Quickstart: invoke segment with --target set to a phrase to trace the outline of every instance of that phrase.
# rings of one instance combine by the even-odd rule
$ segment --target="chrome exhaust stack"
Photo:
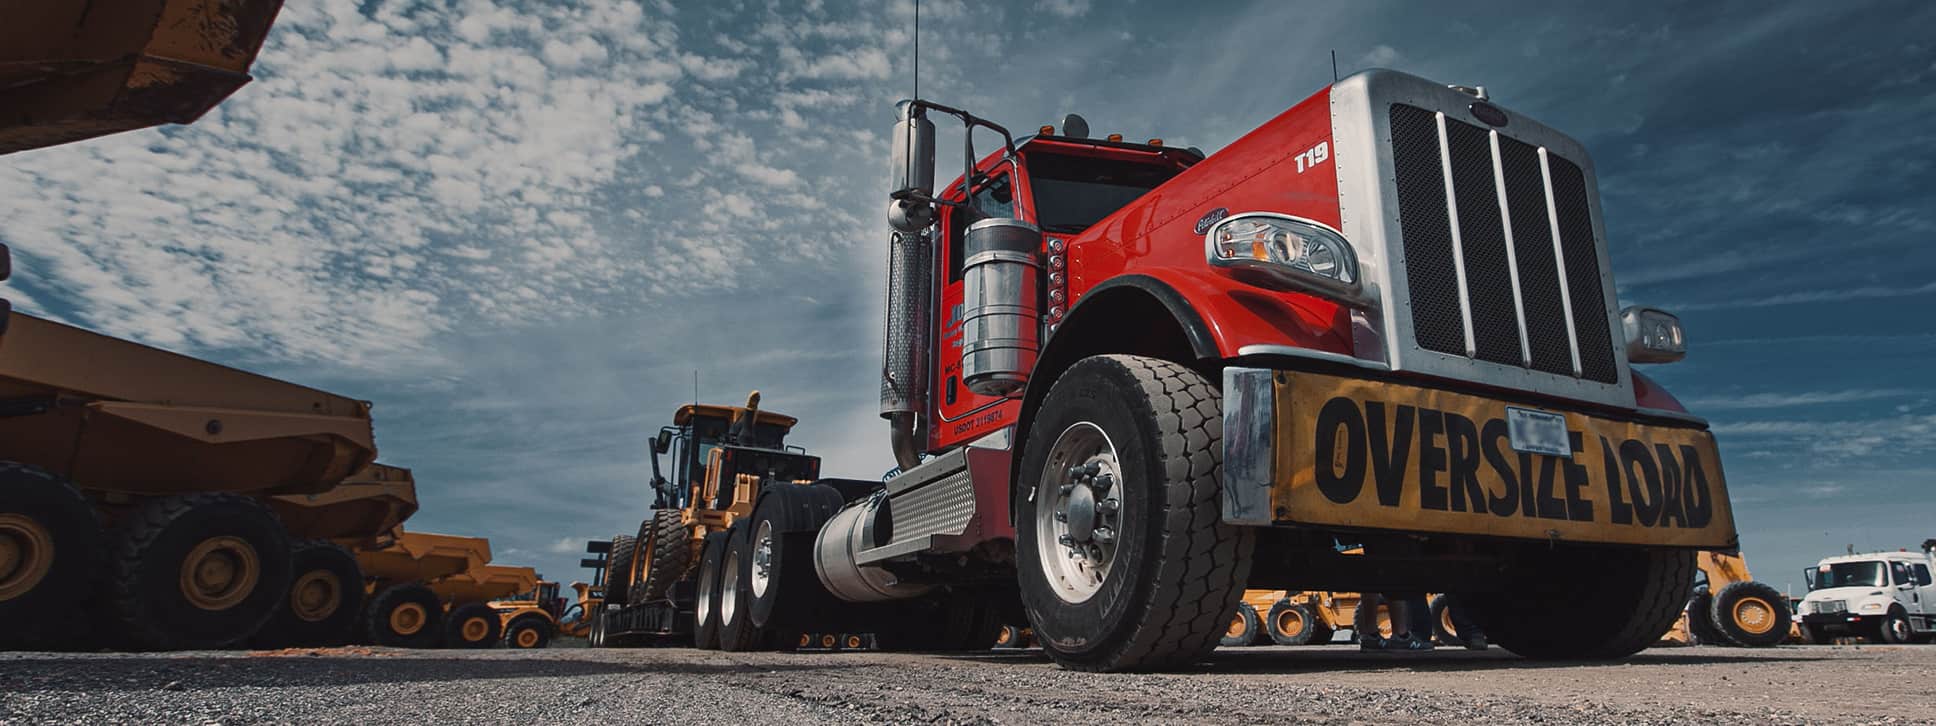
[[[934,126],[917,103],[903,102],[898,106],[893,151],[893,187],[888,216],[893,233],[890,241],[881,394],[881,415],[890,421],[892,445],[896,461],[902,471],[917,467],[923,447],[920,426],[929,361],[928,328],[931,299],[930,272],[933,252],[928,233],[936,215],[929,199],[932,194],[935,163]]]

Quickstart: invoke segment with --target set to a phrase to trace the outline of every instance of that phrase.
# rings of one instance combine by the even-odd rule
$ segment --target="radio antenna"
[[[1334,76],[1334,83],[1338,82],[1339,78],[1336,53],[1335,49],[1330,50],[1331,60],[1331,64]]]
[[[919,70],[920,48],[919,44],[920,34],[920,0],[914,0],[914,24],[913,47],[913,98],[917,100],[920,98],[919,89]]]
[[[696,406],[700,403],[699,384],[699,371],[695,368],[693,372],[694,406]]]

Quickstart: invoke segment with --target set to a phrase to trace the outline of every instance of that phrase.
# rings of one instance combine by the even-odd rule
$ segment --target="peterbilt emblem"
[[[1209,211],[1197,220],[1194,229],[1196,234],[1205,234],[1213,225],[1229,216],[1229,210],[1223,207],[1219,207]]]

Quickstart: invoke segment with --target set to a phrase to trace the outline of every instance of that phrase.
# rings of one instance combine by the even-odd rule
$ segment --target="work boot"
[[[1465,639],[1465,648],[1469,650],[1479,651],[1483,651],[1487,650],[1489,645],[1487,640],[1483,633],[1479,633]]]
[[[1360,635],[1359,642],[1361,651],[1378,651],[1385,650],[1388,642],[1386,638],[1376,634]]]
[[[1384,650],[1403,651],[1431,651],[1435,647],[1429,639],[1420,638],[1410,634],[1397,637],[1386,640],[1384,646]]]

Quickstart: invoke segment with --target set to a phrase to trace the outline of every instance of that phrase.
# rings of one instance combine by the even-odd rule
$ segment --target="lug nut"
[[[1068,516],[1066,512],[1057,512],[1053,514],[1055,521],[1067,523],[1068,519]]]
[[[1074,547],[1074,541],[1072,536],[1067,534],[1058,536],[1058,543],[1066,547]]]
[[[1104,527],[1097,527],[1093,533],[1093,538],[1096,542],[1103,543],[1109,543],[1114,541],[1115,534],[1112,528]]]
[[[1120,509],[1120,502],[1116,499],[1106,499],[1098,504],[1099,511],[1105,514],[1116,514]]]
[[[1059,486],[1058,490],[1060,495],[1067,496],[1074,490],[1074,484],[1064,484]]]

